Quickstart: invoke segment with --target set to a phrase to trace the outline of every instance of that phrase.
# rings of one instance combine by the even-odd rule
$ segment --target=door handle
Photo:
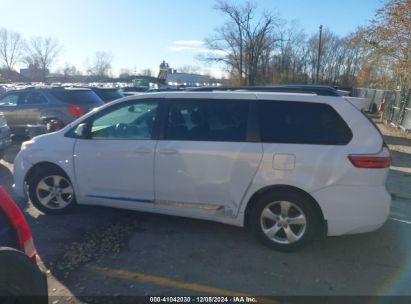
[[[157,153],[164,154],[177,154],[178,152],[178,150],[172,149],[162,149],[157,151],[159,152]]]
[[[148,154],[153,152],[153,150],[148,148],[140,147],[142,148],[138,148],[134,150],[136,152],[134,153],[141,154]]]

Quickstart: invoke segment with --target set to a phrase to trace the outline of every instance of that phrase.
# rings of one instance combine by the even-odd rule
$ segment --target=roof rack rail
[[[185,90],[189,91],[202,92],[225,91],[244,91],[267,92],[292,93],[309,94],[313,94],[321,96],[341,96],[335,88],[330,86],[320,85],[265,85],[261,86],[211,86],[205,87],[189,88]]]

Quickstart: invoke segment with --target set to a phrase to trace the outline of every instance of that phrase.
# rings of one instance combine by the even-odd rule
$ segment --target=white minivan
[[[332,236],[372,231],[383,225],[389,213],[391,198],[386,190],[385,183],[391,160],[389,152],[379,131],[349,100],[338,96],[318,96],[314,94],[239,92],[169,92],[139,95],[123,98],[94,110],[57,132],[37,137],[23,144],[14,164],[14,188],[19,196],[27,196],[37,208],[47,214],[61,214],[80,204],[106,206],[209,220],[240,226],[249,226],[264,244],[279,250],[291,251],[302,247],[324,232]]]

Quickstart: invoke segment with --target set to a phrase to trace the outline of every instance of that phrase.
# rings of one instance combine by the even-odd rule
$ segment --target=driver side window
[[[117,107],[111,111],[97,118],[92,122],[91,131],[91,138],[95,139],[130,140],[147,140],[151,139],[155,121],[158,104],[157,102],[138,102],[138,103],[123,105],[121,107]]]

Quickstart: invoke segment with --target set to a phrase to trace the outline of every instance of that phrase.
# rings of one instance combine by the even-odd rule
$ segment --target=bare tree
[[[23,41],[19,33],[10,31],[5,28],[0,28],[0,61],[4,68],[10,71],[14,70],[15,65],[21,58],[22,53],[24,45]]]
[[[62,68],[61,73],[63,75],[62,80],[64,82],[73,81],[76,77],[81,75],[81,73],[75,66],[70,64],[66,62],[64,67]]]
[[[276,49],[271,52],[271,59],[268,64],[268,72],[267,79],[275,83],[303,83],[307,82],[307,62],[306,54],[307,46],[306,35],[303,30],[299,27],[297,23],[293,22],[288,27],[279,31],[279,42]]]
[[[228,17],[228,21],[221,27],[217,29],[215,35],[205,40],[205,45],[211,51],[203,57],[205,61],[223,63],[227,65],[232,74],[236,74],[241,84],[251,85],[255,84],[258,74],[258,68],[262,61],[270,52],[278,40],[275,35],[275,27],[281,23],[279,18],[270,12],[265,12],[262,17],[256,18],[257,6],[248,2],[243,6],[237,6],[222,0],[218,0],[215,8]]]
[[[96,80],[101,80],[109,77],[109,75],[111,71],[112,66],[113,56],[111,53],[102,51],[97,51],[94,55],[91,65],[87,67],[87,73],[92,76],[96,78]]]
[[[41,71],[42,81],[44,81],[49,71],[50,66],[55,62],[57,58],[61,51],[61,47],[58,41],[52,38],[48,37],[47,38],[41,37],[34,37],[27,43],[26,48],[26,55],[24,60],[29,67],[31,66],[37,68]]]
[[[357,38],[369,51],[367,60],[377,64],[381,63],[378,68],[380,70],[387,66],[388,61],[392,67],[388,68],[397,80],[397,85],[399,85],[411,95],[411,0],[388,0],[383,7],[377,10],[374,18],[367,27],[358,31]],[[374,71],[376,70],[376,66],[374,66]]]

